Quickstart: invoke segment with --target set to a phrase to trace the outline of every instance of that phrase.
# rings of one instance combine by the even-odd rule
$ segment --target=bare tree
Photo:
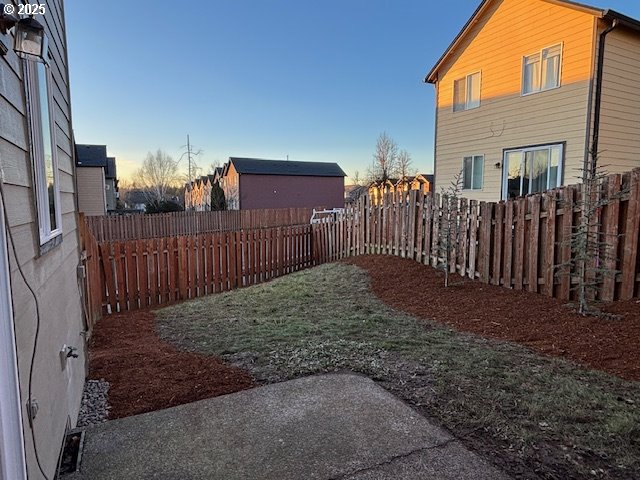
[[[149,152],[143,163],[142,167],[138,169],[134,180],[144,191],[149,202],[159,202],[165,199],[171,187],[176,185],[179,179],[178,170],[178,163],[170,156],[158,148],[155,154]]]
[[[361,177],[359,170],[355,170],[353,175],[351,177],[352,184],[356,186],[361,186],[363,182],[363,180]]]
[[[222,165],[219,159],[217,159],[215,160],[209,164],[209,170],[210,174],[214,174],[217,168],[220,168]]]
[[[376,145],[376,149],[373,155],[373,163],[369,172],[370,181],[384,182],[397,173],[398,157],[398,144],[384,131],[378,138]]]
[[[444,270],[445,275],[444,287],[450,286],[449,276],[450,272],[455,270],[455,264],[456,248],[459,243],[461,229],[460,220],[460,195],[462,188],[462,172],[459,172],[454,178],[450,185],[447,189],[442,188],[441,198],[442,204],[438,221],[437,268]]]
[[[404,149],[399,152],[397,159],[397,166],[396,171],[398,176],[400,180],[405,180],[409,177],[414,175],[414,170],[412,166],[412,160],[410,154]]]

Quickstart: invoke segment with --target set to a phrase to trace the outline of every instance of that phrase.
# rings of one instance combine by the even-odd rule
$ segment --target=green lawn
[[[259,381],[268,383],[321,372],[348,370],[368,375],[427,415],[434,417],[472,447],[490,456],[509,472],[523,478],[640,478],[640,384],[626,381],[598,372],[592,372],[562,360],[542,357],[520,346],[456,332],[434,322],[428,323],[388,307],[370,292],[367,273],[357,267],[340,263],[326,265],[287,276],[262,285],[207,297],[159,310],[157,328],[161,336],[182,349],[217,355],[250,370]],[[429,298],[423,301],[428,310]]]

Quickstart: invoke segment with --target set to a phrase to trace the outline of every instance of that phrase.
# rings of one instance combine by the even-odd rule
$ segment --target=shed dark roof
[[[107,168],[107,153],[105,145],[98,145],[76,144],[76,165],[82,167],[102,167]]]
[[[238,174],[281,175],[306,176],[339,177],[347,176],[337,163],[323,162],[311,162],[295,161],[242,158],[231,157],[229,160],[234,166]]]
[[[127,203],[134,204],[144,204],[148,202],[148,197],[143,190],[132,190],[127,192],[126,191],[125,199]]]

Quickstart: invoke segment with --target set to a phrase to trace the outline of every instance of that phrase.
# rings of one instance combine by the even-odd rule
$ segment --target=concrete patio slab
[[[463,446],[446,432],[432,424],[401,401],[365,377],[345,374],[332,374],[303,378],[114,421],[87,430],[80,473],[67,477],[74,480],[111,480],[132,479],[195,480],[206,479],[235,480],[342,479],[347,480],[418,479],[507,479],[505,475]]]

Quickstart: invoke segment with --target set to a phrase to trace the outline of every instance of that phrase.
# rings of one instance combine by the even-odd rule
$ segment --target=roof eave
[[[603,18],[611,20],[616,20],[622,25],[633,30],[640,31],[640,21],[631,17],[625,15],[614,10],[607,9],[603,14]]]
[[[443,62],[457,45],[467,31],[477,19],[477,18],[491,0],[482,0],[482,1],[454,39],[441,56],[426,76],[424,80],[425,83],[430,83],[434,84],[437,80],[437,71]]]

